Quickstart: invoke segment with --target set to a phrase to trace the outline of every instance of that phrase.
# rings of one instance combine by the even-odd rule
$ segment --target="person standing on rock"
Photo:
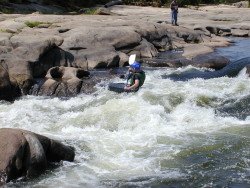
[[[135,61],[134,63],[130,65],[129,70],[129,74],[127,79],[127,83],[128,83],[124,88],[125,91],[128,92],[138,91],[140,87],[144,84],[145,78],[145,73],[142,69],[141,71],[141,65],[140,63]]]
[[[171,4],[170,3],[171,13],[171,21],[172,25],[174,25],[178,26],[177,22],[178,8],[177,0],[173,0]]]

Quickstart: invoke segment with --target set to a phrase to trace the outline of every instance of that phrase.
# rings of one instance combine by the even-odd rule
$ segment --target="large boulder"
[[[53,162],[58,162],[62,160],[73,161],[75,156],[74,148],[70,146],[67,146],[57,141],[50,139],[46,137],[29,131],[18,129],[2,128],[4,129],[0,129],[0,184],[5,183],[23,176],[29,178],[35,177],[39,175],[45,171],[48,167],[48,163]]]
[[[11,37],[10,41],[12,45],[15,50],[15,55],[17,55],[21,58],[23,58],[31,62],[34,62],[38,60],[40,56],[56,46],[60,46],[63,42],[63,38],[54,35],[50,35],[33,31],[33,33],[30,31],[23,31],[23,32],[19,34],[12,37]]]
[[[12,48],[8,53],[0,53],[0,59],[2,60],[7,64],[8,68],[8,73],[10,78],[11,84],[17,86],[22,92],[22,94],[27,94],[29,90],[32,86],[34,82],[33,76],[35,76],[42,72],[42,74],[44,69],[41,69],[42,64],[38,67],[35,66],[42,56],[49,51],[62,43],[63,41],[61,37],[48,35],[44,36],[35,35],[31,35],[20,33],[20,34],[13,36],[10,40]],[[55,65],[48,64],[46,68],[44,76],[49,68],[53,67]]]
[[[66,97],[75,96],[80,93],[82,86],[83,82],[89,77],[90,73],[80,68],[69,67],[59,66],[61,67],[56,66],[58,67],[53,67],[49,69],[45,78],[46,78],[45,82],[41,83],[41,85],[36,87],[35,88],[35,93],[34,91],[30,91],[30,93],[40,95],[53,96],[62,97]],[[94,85],[91,86],[94,87]]]
[[[80,67],[82,67],[78,65],[81,64],[74,58],[73,54],[62,49],[56,46],[55,46],[40,56],[38,61],[34,61],[36,62],[32,63],[33,71],[33,77],[36,78],[44,78],[50,68],[57,66],[65,66],[72,67],[70,66]],[[81,59],[81,63],[83,61],[82,58],[78,58]],[[86,67],[82,66],[85,68],[88,68]]]
[[[20,96],[20,90],[16,86],[11,83],[10,78],[8,72],[8,68],[6,64],[2,59],[0,62],[0,100],[5,100],[12,101],[15,97]]]
[[[199,55],[193,58],[192,61],[193,62],[192,65],[196,67],[202,68],[209,68],[217,70],[221,69],[227,65],[229,62],[230,64],[230,60],[223,56],[213,54],[212,52],[211,54]]]
[[[134,49],[134,50],[137,55],[137,57],[142,58],[150,58],[155,57],[158,53],[157,49],[156,49],[152,43],[150,43],[145,39],[143,39],[140,44],[140,45],[135,48]],[[130,51],[130,54],[134,54],[133,50],[131,53]]]

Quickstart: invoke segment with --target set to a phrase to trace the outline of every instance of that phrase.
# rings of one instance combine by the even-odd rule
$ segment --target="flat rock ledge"
[[[107,9],[114,14],[106,15],[55,15],[29,14],[25,15],[15,14],[10,15],[0,14],[0,100],[13,100],[18,97],[27,94],[65,97],[74,96],[79,93],[89,93],[94,91],[94,87],[102,78],[96,76],[91,74],[91,70],[102,69],[107,69],[128,66],[128,59],[131,54],[136,54],[138,59],[148,58],[149,59],[157,56],[159,52],[174,49],[181,49],[184,51],[183,56],[186,62],[202,54],[207,54],[213,52],[215,46],[227,46],[231,42],[223,37],[229,35],[249,37],[249,11],[246,9],[238,9],[234,7],[202,7],[197,10],[189,9],[180,9],[179,21],[180,27],[172,26],[168,21],[171,10],[164,8],[142,7],[117,5]],[[51,70],[59,70],[59,74],[49,77],[45,75],[50,74]],[[204,60],[204,65],[207,66],[207,60],[204,58],[199,58],[199,66],[203,66],[200,61]],[[90,75],[85,74],[88,70]]]
[[[15,180],[21,177],[26,178],[31,178],[36,177],[42,173],[47,169],[49,163],[54,162],[59,162],[63,160],[69,161],[73,161],[75,156],[74,148],[70,146],[67,146],[57,141],[35,133],[26,130],[6,128],[2,128],[0,131],[0,187],[11,180]]]

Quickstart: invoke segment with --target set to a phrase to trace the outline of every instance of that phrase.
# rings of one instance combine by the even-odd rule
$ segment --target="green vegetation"
[[[227,4],[235,3],[240,1],[242,0],[177,0],[181,7],[182,6],[191,5],[208,4],[218,4],[222,3]],[[128,4],[144,6],[169,6],[172,0],[124,0],[125,3]],[[249,1],[250,3],[250,0],[248,0]]]
[[[1,34],[2,33],[6,33],[8,31],[5,29],[0,29]]]
[[[25,23],[28,27],[32,28],[37,27],[42,24],[47,24],[51,25],[51,23],[47,22],[31,21],[26,21]]]
[[[113,0],[70,0],[66,1],[58,0],[41,0],[38,2],[41,2],[46,5],[53,5],[65,8],[68,11],[78,10],[84,7],[92,7],[96,5],[103,5]],[[169,6],[172,0],[123,0],[123,3],[128,5],[149,6],[158,6],[156,7],[165,6]],[[228,4],[235,3],[240,1],[242,0],[177,0],[181,7],[182,6],[192,5],[207,4],[218,4],[223,3]],[[11,11],[8,6],[9,6],[8,3],[27,3],[30,1],[24,0],[0,0],[0,11],[4,13],[11,13]],[[95,10],[91,9],[86,13],[89,14],[94,14]],[[248,0],[249,2],[249,7],[250,5],[250,0]]]
[[[12,9],[3,7],[2,9],[0,6],[0,12],[4,13],[5,14],[10,14],[14,12],[14,10]]]
[[[83,10],[83,13],[86,14],[92,15],[96,14],[97,8],[87,8]]]
[[[26,21],[25,24],[29,27],[31,28],[39,26],[41,24],[43,24],[43,22],[33,21]]]

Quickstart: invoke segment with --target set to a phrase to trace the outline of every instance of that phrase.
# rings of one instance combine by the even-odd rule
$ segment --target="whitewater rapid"
[[[0,127],[20,128],[44,135],[75,147],[76,151],[76,158],[74,162],[64,162],[56,165],[56,168],[51,167],[45,174],[34,180],[12,182],[7,185],[11,187],[130,187],[158,187],[164,185],[182,187],[206,187],[236,185],[250,186],[250,116],[245,119],[217,114],[215,109],[229,99],[236,98],[240,99],[250,94],[250,79],[243,69],[237,77],[233,78],[224,77],[206,80],[200,79],[195,79],[185,82],[176,82],[166,79],[161,79],[161,75],[173,73],[175,71],[184,71],[193,67],[187,67],[176,70],[167,68],[151,69],[145,69],[147,77],[144,85],[138,92],[118,94],[107,90],[108,83],[104,82],[97,86],[97,90],[94,94],[88,95],[83,94],[67,100],[56,98],[29,96],[22,97],[13,103],[0,102]],[[123,82],[125,81],[115,77],[111,82]]]
[[[1,127],[21,128],[45,135],[76,147],[76,159],[73,163],[65,162],[60,167],[47,172],[42,178],[28,183],[33,186],[40,185],[47,187],[78,187],[82,186],[95,187],[122,185],[129,183],[133,185],[144,185],[159,179],[186,179],[189,174],[183,171],[181,164],[172,165],[179,153],[191,148],[206,146],[212,146],[217,143],[214,134],[228,134],[228,129],[235,129],[234,135],[243,136],[237,130],[250,124],[250,119],[240,120],[234,117],[223,117],[216,115],[214,108],[225,100],[236,97],[240,98],[250,93],[250,81],[244,71],[236,78],[229,78],[225,77],[207,80],[197,79],[186,82],[176,82],[166,79],[161,79],[161,75],[175,70],[161,68],[157,70],[146,70],[147,79],[144,85],[137,93],[117,94],[107,90],[103,82],[94,95],[82,95],[64,101],[58,98],[50,98],[30,96],[23,97],[12,104],[1,102],[0,109],[0,121]],[[117,78],[112,81],[123,81]],[[250,132],[245,136],[249,139]]]

